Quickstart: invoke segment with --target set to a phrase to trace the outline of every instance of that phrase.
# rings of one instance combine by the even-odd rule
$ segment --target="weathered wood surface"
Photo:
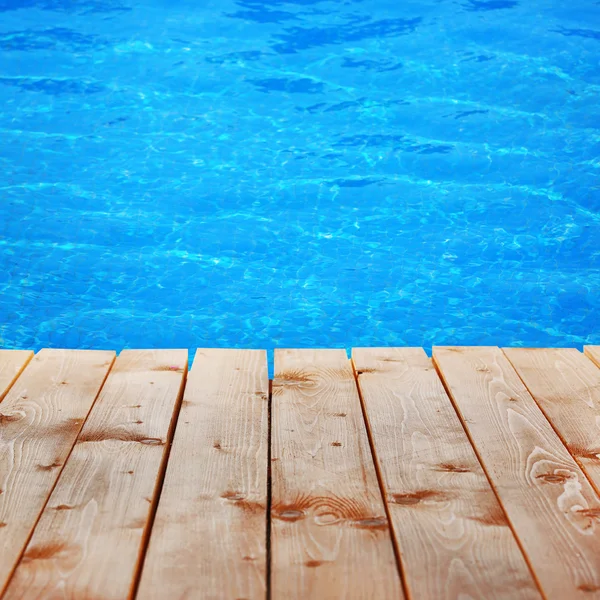
[[[390,530],[376,475],[353,373],[344,350],[276,350],[272,403],[272,424],[271,595],[274,600],[297,598],[401,598],[403,593],[392,544]]]
[[[600,371],[592,361],[576,349],[505,349],[504,351],[528,389],[567,447],[589,478],[596,491],[600,492]]]
[[[0,406],[0,589],[4,589],[18,561],[39,516],[68,456],[91,407],[108,373],[114,359],[114,352],[99,351],[42,350],[32,360],[22,375],[18,378]]]
[[[0,401],[2,401],[11,387],[30,361],[34,354],[32,351],[12,350],[0,350]]]
[[[266,598],[267,481],[268,461],[268,375],[265,351],[201,349],[197,351],[186,389],[138,593],[140,599],[251,599]]]
[[[353,350],[352,355],[364,404],[366,416],[403,565],[407,588],[411,598],[436,600],[464,598],[507,599],[542,598],[500,505],[484,473],[459,419],[429,358],[421,348],[363,348]]]
[[[434,348],[433,355],[463,423],[529,560],[544,594],[549,598],[600,598],[600,539],[598,519],[600,504],[597,495],[578,465],[569,453],[527,390],[505,355],[496,347],[474,348]]]
[[[186,351],[125,351],[113,366],[114,352],[45,350],[32,358],[32,352],[0,351],[0,589],[3,600],[33,598],[176,599],[408,598],[495,598],[600,599],[600,346],[587,346],[584,354],[572,349],[435,348],[433,364],[420,349],[354,349],[353,356],[363,406],[351,364],[343,350],[277,350],[273,385],[271,459],[269,464],[269,386],[265,351],[199,350],[185,390]],[[266,564],[269,527],[271,565]],[[268,468],[273,492],[269,498]]]
[[[600,346],[584,346],[584,352],[596,365],[600,367]]]
[[[130,597],[135,583],[139,557],[144,547],[154,500],[187,369],[187,350],[125,350],[118,357],[98,399],[91,411],[37,525],[33,535],[7,589],[4,599],[37,598],[61,598],[65,599],[98,598],[118,600]]]

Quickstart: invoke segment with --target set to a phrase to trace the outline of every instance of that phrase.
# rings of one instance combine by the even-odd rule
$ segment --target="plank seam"
[[[400,580],[404,595],[407,600],[412,598],[407,585],[407,579],[405,575],[405,569],[401,557],[400,547],[398,547],[393,522],[391,516],[383,482],[383,476],[381,472],[378,456],[376,452],[373,438],[363,395],[361,390],[356,367],[353,358],[350,358],[351,367],[356,386],[370,449],[378,482],[379,488],[388,522],[391,541]]]
[[[183,371],[181,384],[175,404],[167,437],[168,442],[166,446],[165,450],[157,476],[153,494],[153,499],[141,543],[136,563],[135,572],[128,599],[136,598],[138,591],[142,575],[145,560],[160,499],[162,492],[166,475],[167,467],[176,430],[186,386],[189,369],[189,354]]]
[[[542,414],[563,445],[567,452],[572,457],[584,476],[588,481],[595,492],[600,498],[600,489],[588,474],[584,465],[576,455],[571,450],[559,430],[555,426],[540,403],[539,403],[534,394],[520,374],[516,366],[512,362],[509,356],[505,353],[502,347],[502,352],[509,362],[531,397],[540,410]],[[586,359],[588,357],[583,354]]]
[[[441,368],[437,362],[434,355],[432,355],[432,362],[449,399],[458,417],[484,473],[501,509],[506,517],[506,521],[521,552],[525,562],[539,591],[541,596],[544,600],[548,600],[542,589],[540,582],[525,551],[520,539],[516,534],[516,530],[507,512],[496,488],[492,480],[467,427],[463,416],[457,403],[456,403],[442,372]]]
[[[82,421],[81,426],[65,459],[45,500],[30,532],[8,577],[4,586],[0,592],[0,598],[2,598],[8,589],[17,569],[20,564],[40,520],[52,495],[71,456],[77,442],[79,436],[88,419],[90,414],[102,391],[116,360],[116,355],[113,355],[111,362],[99,387],[92,403],[85,417]]]
[[[34,357],[34,353],[31,353],[28,358],[21,367],[19,371],[15,374],[12,380],[2,394],[0,390],[0,402],[2,402],[17,382],[19,378],[23,373],[26,368]]]
[[[267,461],[268,459],[267,470],[267,492],[266,515],[266,600],[271,600],[271,563],[272,559],[271,542],[271,521],[272,499],[271,445],[272,441],[272,390],[273,382],[270,378],[268,388],[268,430],[267,434],[268,440]]]
[[[598,363],[594,355],[592,354],[591,349],[596,347],[597,346],[587,345],[585,347],[584,345],[584,350],[583,354],[592,362],[592,364],[599,368],[600,368],[600,363]]]

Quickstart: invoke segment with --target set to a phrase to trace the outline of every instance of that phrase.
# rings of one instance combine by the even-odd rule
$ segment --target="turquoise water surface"
[[[600,2],[536,0],[346,0],[128,1],[0,0],[0,345],[7,347],[274,347],[469,344],[571,346],[600,342]]]

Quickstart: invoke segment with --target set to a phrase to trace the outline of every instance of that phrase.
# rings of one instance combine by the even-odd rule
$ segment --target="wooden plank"
[[[524,599],[542,598],[505,516],[430,359],[421,348],[364,348],[353,350],[352,354],[376,458],[402,563],[409,597],[417,599],[496,598]]]
[[[66,460],[88,413],[108,373],[114,359],[114,352],[102,351],[45,350],[37,354],[10,390],[1,405],[0,430],[0,559],[0,589],[4,589]]]
[[[600,371],[593,362],[576,349],[513,349],[503,350],[535,400],[580,466],[587,475],[597,492],[600,492]]]
[[[394,553],[389,525],[379,487],[355,381],[349,360],[344,350],[276,350],[272,406],[272,426],[271,595],[274,600],[294,598],[402,598],[403,592]]]
[[[0,350],[0,401],[2,401],[16,380],[21,374],[34,355],[33,351],[9,350]]]
[[[133,351],[121,352],[81,432],[5,594],[4,599],[28,598],[56,598],[73,599],[86,598],[121,599],[130,597],[134,586],[138,560],[149,530],[149,519],[161,472],[187,369],[187,350]]]
[[[544,594],[549,598],[600,598],[600,541],[597,518],[600,513],[600,502],[593,488],[533,399],[506,357],[498,347],[476,348],[434,348],[433,354],[456,408],[532,567]]]
[[[264,598],[266,590],[266,530],[268,451],[268,377],[266,352],[253,350],[200,349],[197,353],[189,377],[137,596],[141,600],[172,598]]]
[[[600,346],[585,346],[584,351],[585,355],[592,360],[600,368]]]

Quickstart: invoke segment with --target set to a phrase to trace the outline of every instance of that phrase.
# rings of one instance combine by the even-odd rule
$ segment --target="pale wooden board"
[[[584,346],[584,352],[596,365],[600,367],[600,346]]]
[[[114,360],[114,352],[102,351],[46,350],[37,354],[13,386],[0,406],[0,491],[0,589],[4,588],[22,552],[67,457]]]
[[[513,349],[503,349],[528,389],[567,447],[590,479],[597,492],[600,492],[600,369],[588,358],[576,349]]]
[[[543,591],[548,598],[600,598],[600,532],[598,520],[600,502],[594,490],[537,405],[502,351],[494,347],[474,348],[434,348],[433,355],[461,418],[526,554]]]
[[[5,594],[4,599],[31,598],[97,598],[118,600],[128,598],[133,590],[140,553],[144,548],[153,503],[182,390],[187,366],[187,350],[158,350],[142,351],[128,350],[120,354],[81,432]]]
[[[34,354],[32,351],[14,350],[0,350],[0,401],[2,401],[11,387],[30,361]]]
[[[403,594],[384,504],[381,496],[356,385],[350,363],[344,350],[276,350],[272,398],[272,426],[271,595],[274,600],[313,598],[401,598]]]
[[[369,427],[398,546],[401,554],[407,589],[411,598],[436,600],[464,598],[507,599],[542,598],[500,505],[489,483],[457,415],[429,358],[421,348],[360,348],[352,352]]]
[[[268,441],[268,371],[265,351],[252,350],[199,349],[188,380],[137,596],[140,600],[187,599],[251,599],[266,598],[266,556]]]

